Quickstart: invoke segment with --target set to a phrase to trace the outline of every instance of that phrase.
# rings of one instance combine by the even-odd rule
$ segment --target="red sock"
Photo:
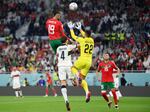
[[[56,90],[53,88],[52,87],[52,91],[54,95],[56,94]]]
[[[115,105],[117,105],[118,104],[116,92],[114,89],[112,90],[111,91],[113,95]]]
[[[45,91],[46,95],[48,95],[48,91],[49,93],[48,89],[47,87]]]
[[[109,102],[109,100],[107,96],[106,92],[101,92],[102,95],[104,99],[108,102]]]

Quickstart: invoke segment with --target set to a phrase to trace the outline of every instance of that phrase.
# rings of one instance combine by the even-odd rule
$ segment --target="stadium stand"
[[[64,27],[67,34],[69,37],[69,31],[65,23],[70,20],[75,21],[82,21],[84,25],[85,29],[91,29],[96,43],[94,50],[93,60],[101,60],[101,54],[106,51],[111,54],[111,58],[115,60],[117,64],[121,69],[123,71],[133,71],[137,70],[143,72],[150,72],[150,31],[150,20],[149,16],[150,12],[149,8],[150,4],[149,0],[128,0],[124,1],[120,0],[112,1],[114,0],[75,0],[79,5],[78,11],[74,12],[69,11],[67,7],[72,0],[56,0],[56,3],[50,2],[49,6],[43,0],[25,0],[27,1],[19,0],[17,1],[13,0],[9,0],[5,1],[0,1],[0,53],[0,73],[10,72],[12,66],[17,65],[21,71],[26,72],[30,72],[39,71],[43,70],[43,68],[54,65],[52,60],[53,54],[45,38],[47,34],[45,27],[45,21],[50,15],[53,8],[61,7],[63,13],[62,22],[64,23]],[[16,37],[16,31],[20,29],[24,24],[28,24],[26,35],[21,35],[25,38],[20,37]],[[95,69],[98,63],[93,63],[91,70]]]

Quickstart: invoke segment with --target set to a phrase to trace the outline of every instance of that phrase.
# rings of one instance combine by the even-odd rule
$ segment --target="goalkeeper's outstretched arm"
[[[71,36],[76,42],[78,38],[75,34],[73,28],[74,28],[74,24],[72,22],[68,22],[67,24],[70,30]]]
[[[71,36],[76,42],[78,38],[78,36],[76,36],[73,29],[70,29]]]
[[[81,29],[80,28],[80,32],[83,37],[85,37],[86,36],[84,31]]]
[[[81,22],[76,22],[76,23],[75,27],[79,30],[82,36],[85,37],[86,36],[84,31],[83,31],[81,26]]]

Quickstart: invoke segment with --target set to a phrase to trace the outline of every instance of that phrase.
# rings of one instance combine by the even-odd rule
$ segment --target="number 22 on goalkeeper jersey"
[[[84,58],[88,58],[92,60],[92,56],[94,45],[94,41],[92,37],[85,37],[87,38],[78,37],[75,35],[73,30],[71,30],[71,32],[72,38],[80,44],[80,59],[81,57]],[[86,32],[82,32],[84,36],[85,33]]]
[[[92,58],[93,50],[94,46],[94,42],[92,38],[78,38],[78,42],[80,43],[80,57],[85,58],[93,59]]]

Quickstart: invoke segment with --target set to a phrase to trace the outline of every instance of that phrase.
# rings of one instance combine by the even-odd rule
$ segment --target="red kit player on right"
[[[113,71],[114,69],[117,70],[118,73],[120,73],[120,69],[118,68],[114,62],[115,61],[110,61],[109,59],[109,55],[108,53],[104,53],[103,56],[103,61],[100,62],[98,66],[98,68],[96,74],[101,71],[102,75],[101,82],[101,93],[103,97],[108,103],[109,108],[110,108],[112,104],[112,100],[111,102],[108,97],[106,92],[109,86],[109,88],[110,88],[113,95],[114,103],[115,103],[115,107],[116,109],[120,108],[118,106],[118,102],[116,92],[114,85],[114,79],[112,73],[113,75]]]

